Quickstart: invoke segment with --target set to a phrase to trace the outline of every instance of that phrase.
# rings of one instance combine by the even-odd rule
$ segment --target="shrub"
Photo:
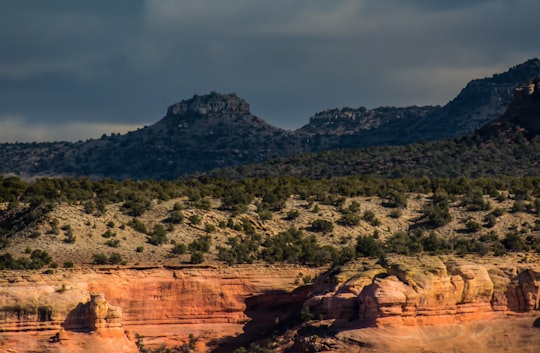
[[[530,249],[529,248],[525,242],[521,238],[518,234],[514,232],[509,232],[511,233],[507,233],[505,237],[502,241],[503,246],[508,250],[514,252],[524,251],[528,251]]]
[[[514,201],[512,206],[511,211],[513,213],[523,212],[526,210],[526,206],[524,202],[522,201]]]
[[[213,225],[208,223],[205,223],[205,232],[207,233],[211,233],[215,231],[216,229],[217,228]]]
[[[465,225],[466,227],[466,231],[471,233],[479,231],[482,227],[483,226],[479,223],[473,220],[468,220]]]
[[[461,205],[466,207],[468,211],[475,211],[488,210],[492,207],[489,201],[484,199],[482,190],[476,189],[469,193],[464,196],[461,201]]]
[[[297,263],[317,266],[334,261],[339,260],[339,254],[332,246],[319,246],[315,236],[304,237],[303,231],[291,227],[288,231],[279,233],[277,235],[267,238],[262,244],[264,248],[261,252],[261,258],[270,263],[280,262]]]
[[[439,227],[444,225],[448,223],[452,220],[449,210],[449,206],[446,201],[442,201],[437,203],[429,203],[424,206],[423,213],[424,217],[427,217],[427,223],[434,227]]]
[[[122,206],[124,213],[131,216],[138,217],[143,215],[145,211],[151,209],[152,204],[151,200],[141,195],[134,194],[129,196],[128,200],[126,200]]]
[[[110,221],[105,225],[109,228],[114,228],[115,224],[112,220]]]
[[[330,221],[322,219],[318,219],[314,221],[311,224],[310,230],[316,232],[332,232],[334,228],[332,221]]]
[[[484,219],[485,223],[484,226],[487,228],[491,228],[495,226],[497,221],[497,219],[495,215],[491,213],[487,215],[486,215]]]
[[[93,259],[92,263],[95,265],[104,265],[108,263],[108,258],[105,254],[101,253],[99,253],[93,255]]]
[[[193,264],[200,264],[204,262],[205,260],[204,255],[202,252],[196,251],[198,252],[194,252],[191,256],[190,263]]]
[[[110,239],[106,241],[105,244],[106,245],[113,248],[116,248],[120,246],[120,240],[116,239]]]
[[[243,230],[243,232],[247,235],[253,236],[256,232],[256,230],[254,226],[250,221],[248,218],[245,217],[241,219],[241,224],[239,225],[235,225],[234,229],[240,228],[237,230]]]
[[[142,246],[138,246],[135,250],[136,252],[141,253],[144,251],[144,247]]]
[[[120,264],[124,264],[126,263],[123,259],[122,255],[118,253],[113,252],[110,256],[108,262],[111,264],[115,265]]]
[[[167,234],[166,230],[163,225],[159,224],[156,224],[153,229],[149,237],[148,242],[153,245],[161,245],[165,243],[167,243],[168,239],[166,234]]]
[[[273,215],[273,213],[269,210],[264,209],[259,212],[258,213],[261,220],[263,221],[272,219]]]
[[[41,233],[39,231],[35,231],[31,233],[28,237],[31,239],[35,239],[41,236]]]
[[[31,261],[30,266],[30,268],[35,269],[39,269],[51,263],[52,259],[50,255],[49,255],[47,251],[43,250],[35,249],[37,250],[33,250],[30,256]]]
[[[184,219],[184,216],[182,212],[178,210],[175,210],[171,212],[167,220],[169,222],[175,224],[179,224],[183,223]]]
[[[256,237],[243,237],[237,236],[228,238],[227,243],[229,246],[228,248],[222,247],[218,247],[218,258],[220,261],[224,261],[230,265],[235,264],[241,264],[246,263],[251,264],[256,259],[257,255],[257,251],[259,247],[260,243],[260,239]]]
[[[347,213],[340,219],[340,223],[345,226],[353,227],[359,225],[361,220],[361,219],[359,216],[352,213]]]
[[[287,211],[287,213],[285,219],[288,220],[293,220],[299,217],[300,216],[300,212],[298,210],[294,209]]]
[[[438,253],[436,254],[444,253],[448,252],[451,248],[451,246],[448,242],[443,239],[438,237],[432,232],[427,236],[422,237],[420,241],[424,250],[429,252]]]
[[[171,253],[178,255],[181,255],[186,253],[186,248],[185,244],[177,244],[171,249]]]
[[[369,257],[379,257],[384,254],[384,252],[379,244],[377,243],[373,237],[367,236],[358,236],[357,239],[356,250],[356,254],[360,256]]]
[[[370,210],[368,210],[364,212],[363,217],[364,220],[373,226],[377,226],[380,225],[380,221],[376,217],[374,212]]]
[[[83,204],[84,210],[89,215],[95,212],[96,208],[96,204],[92,200],[88,200],[90,201],[87,201]]]
[[[193,216],[192,214],[189,218],[190,223],[194,225],[199,225],[201,222],[201,217],[199,215],[195,214]]]
[[[107,229],[102,235],[103,238],[108,238],[106,239],[113,237],[115,237],[117,235],[114,231],[113,233],[110,229]]]
[[[490,213],[496,217],[498,217],[502,216],[505,212],[505,210],[501,208],[496,208]]]
[[[133,218],[128,224],[128,226],[129,226],[136,231],[143,234],[148,234],[148,231],[146,225],[141,221],[137,218]]]
[[[188,249],[192,252],[198,252],[205,253],[209,251],[210,250],[211,240],[210,236],[206,235],[208,236],[201,236],[200,238],[193,241],[188,245]]]
[[[354,200],[350,203],[350,204],[347,209],[347,212],[350,213],[356,214],[360,212],[360,204],[358,201]]]
[[[64,261],[63,267],[66,268],[72,268],[74,267],[74,263],[71,261],[66,261],[65,263]]]
[[[211,208],[211,204],[210,200],[206,199],[201,199],[200,201],[195,204],[195,207],[199,209],[206,210],[210,210]]]
[[[388,194],[384,203],[383,202],[383,206],[393,208],[406,208],[407,206],[407,196],[404,194],[400,192],[396,191],[393,191]]]
[[[399,231],[387,239],[386,245],[386,252],[391,253],[395,253],[405,255],[409,255],[423,251],[423,247],[421,243],[416,239],[412,237],[407,233],[403,231]]]
[[[29,259],[25,257],[21,257],[15,260],[10,253],[7,253],[0,255],[0,270],[8,269],[11,270],[39,269],[40,269],[49,264],[53,264],[52,259],[46,251],[38,250],[33,250]]]

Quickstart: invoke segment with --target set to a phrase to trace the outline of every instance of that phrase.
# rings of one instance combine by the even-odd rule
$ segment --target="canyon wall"
[[[269,325],[274,325],[275,320],[290,314],[292,307],[299,308],[307,297],[308,292],[297,289],[305,276],[315,277],[320,270],[291,266],[239,266],[227,268],[152,268],[144,269],[58,270],[53,274],[16,271],[2,273],[0,299],[0,352],[26,352],[39,351],[62,352],[137,352],[136,341],[148,348],[155,348],[164,345],[175,347],[190,343],[203,352],[219,346],[227,347],[227,339],[234,339],[236,344],[241,344],[243,339],[248,340]]]
[[[512,261],[494,258],[490,260],[484,259],[479,262],[456,258],[434,257],[393,257],[381,263],[369,262],[351,264],[331,276],[322,276],[314,288],[314,294],[306,303],[315,315],[329,319],[346,320],[355,320],[369,326],[417,326],[455,323],[493,318],[495,314],[502,313],[510,314],[529,313],[539,309],[540,287],[540,264],[536,261]]]
[[[148,348],[189,346],[193,351],[229,352],[266,333],[304,307],[308,307],[312,318],[332,323],[332,327],[365,328],[395,328],[434,327],[508,317],[522,317],[536,313],[540,306],[540,261],[524,256],[520,258],[467,259],[441,256],[423,257],[391,257],[382,261],[360,260],[322,274],[323,269],[312,269],[294,266],[236,266],[224,268],[200,267],[174,268],[116,268],[57,270],[52,274],[27,271],[4,271],[0,277],[0,352],[138,352],[141,344]],[[305,285],[306,277],[317,278],[313,285]],[[355,330],[354,337],[366,334]],[[340,329],[343,337],[346,331]]]

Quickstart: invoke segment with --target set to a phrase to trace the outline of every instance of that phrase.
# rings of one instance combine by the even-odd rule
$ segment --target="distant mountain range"
[[[288,131],[270,125],[250,112],[248,103],[234,94],[219,94],[214,92],[179,102],[169,107],[166,116],[153,125],[123,135],[115,134],[98,139],[72,143],[68,142],[0,144],[0,173],[27,177],[42,176],[109,177],[117,179],[171,179],[220,168],[261,162],[299,154],[341,149],[355,149],[370,146],[393,145],[403,145],[419,141],[438,140],[466,135],[502,116],[513,99],[513,92],[518,85],[533,81],[540,73],[540,59],[531,59],[504,72],[488,78],[473,80],[454,99],[444,106],[404,107],[356,108],[330,109],[316,114],[310,118],[309,123],[296,131]]]

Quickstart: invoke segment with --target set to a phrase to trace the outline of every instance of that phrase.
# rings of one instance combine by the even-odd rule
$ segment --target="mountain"
[[[436,140],[461,136],[471,133],[485,124],[499,117],[503,114],[513,98],[513,90],[519,84],[530,81],[540,74],[540,60],[535,58],[513,67],[504,73],[496,74],[488,78],[476,79],[468,83],[458,96],[442,107],[438,106],[410,107],[403,108],[385,107],[369,110],[363,107],[356,109],[347,108],[326,110],[311,117],[309,123],[297,131],[309,136],[317,136],[324,144],[344,148],[357,148],[378,145],[402,145],[423,140]]]
[[[272,126],[250,113],[248,103],[234,94],[220,94],[214,92],[203,96],[194,96],[190,99],[174,104],[168,108],[165,117],[153,125],[123,135],[115,134],[100,139],[74,143],[60,142],[56,143],[6,144],[0,146],[1,173],[15,173],[25,176],[48,175],[70,175],[79,176],[145,179],[173,179],[193,172],[209,170],[219,167],[258,162],[301,151],[296,134]]]
[[[165,116],[155,124],[124,134],[105,135],[98,139],[75,143],[63,142],[16,144],[0,144],[0,173],[21,175],[26,177],[66,175],[70,176],[109,177],[116,179],[172,179],[200,172],[205,172],[218,168],[257,163],[305,153],[342,149],[355,149],[370,146],[397,145],[462,136],[501,116],[511,101],[514,88],[520,84],[529,82],[540,74],[540,59],[531,59],[504,72],[491,77],[471,81],[456,98],[444,106],[405,107],[353,108],[331,109],[315,114],[305,126],[295,131],[288,131],[270,125],[250,112],[248,103],[234,94],[221,94],[213,92],[207,95],[195,96],[172,105],[168,108]]]
[[[540,175],[540,81],[539,76],[533,80],[516,87],[513,91],[514,100],[509,104],[505,112],[498,118],[489,122],[471,134],[457,138],[415,143],[397,146],[373,146],[361,149],[345,149],[295,155],[254,165],[228,168],[213,171],[210,175],[222,177],[241,179],[241,178],[292,175],[298,177],[323,178],[352,175],[368,175],[386,177],[437,177],[441,178],[476,177],[527,176]]]

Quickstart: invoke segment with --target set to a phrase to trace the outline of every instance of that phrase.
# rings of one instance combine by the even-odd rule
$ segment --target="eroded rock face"
[[[496,312],[507,312],[524,313],[539,309],[540,268],[538,264],[501,268],[489,263],[479,264],[462,260],[427,257],[419,259],[396,257],[391,260],[384,269],[374,264],[365,264],[356,271],[346,270],[349,279],[342,278],[342,282],[326,293],[313,296],[305,304],[315,312],[330,319],[355,319],[378,326],[393,325],[413,326],[417,325],[444,324],[489,318]],[[371,266],[378,270],[366,270]],[[361,281],[356,273],[361,273]]]
[[[313,286],[298,286],[299,273],[316,278],[320,270],[290,266],[240,266],[223,268],[135,269],[116,269],[60,271],[52,275],[23,272],[5,272],[0,277],[0,351],[23,352],[39,351],[62,352],[136,352],[135,342],[140,338],[148,349],[162,346],[179,347],[188,344],[190,335],[196,338],[199,351],[210,351],[219,345],[223,352],[232,351],[262,332],[271,332],[271,328],[304,305],[309,306],[316,319],[343,321],[350,325],[385,327],[407,327],[455,324],[489,318],[500,313],[529,313],[539,309],[540,263],[509,261],[504,264],[486,261],[482,263],[447,257],[424,257],[416,258],[394,257],[381,264],[370,261],[348,265],[318,278]]]
[[[120,307],[110,305],[105,298],[104,293],[92,293],[88,302],[84,303],[79,303],[68,315],[62,324],[63,329],[78,331],[83,331],[87,330],[91,331],[102,330],[113,328],[122,328],[122,311]]]
[[[147,348],[156,348],[161,346],[178,347],[188,343],[190,334],[197,339],[197,345],[204,348],[210,340],[219,345],[222,340],[242,336],[247,340],[253,335],[275,325],[275,321],[301,308],[310,291],[298,290],[298,273],[316,277],[320,270],[291,266],[280,267],[266,266],[239,266],[224,269],[204,268],[164,269],[159,268],[139,270],[131,269],[110,270],[58,271],[53,275],[32,274],[13,272],[4,272],[0,278],[2,289],[0,297],[0,352],[11,348],[13,352],[47,351],[54,352],[137,352],[135,343],[139,337]]]
[[[195,95],[190,99],[184,100],[169,107],[167,111],[167,116],[182,116],[190,114],[203,115],[214,113],[242,113],[249,114],[249,105],[245,100],[240,98],[235,93],[225,94],[219,94],[215,92],[211,92],[210,94],[201,96]]]

